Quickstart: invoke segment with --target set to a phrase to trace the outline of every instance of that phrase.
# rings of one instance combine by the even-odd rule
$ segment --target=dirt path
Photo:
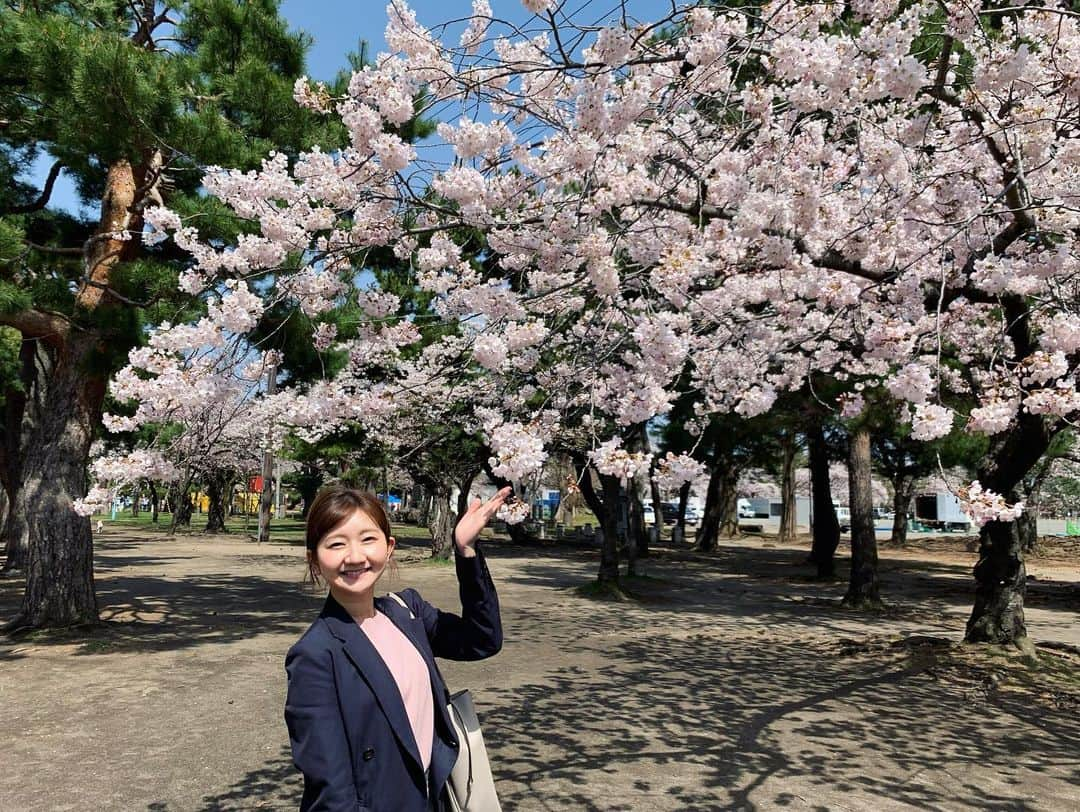
[[[1047,651],[1034,669],[1012,657],[956,648],[970,604],[970,555],[945,551],[886,552],[882,572],[891,608],[881,616],[855,615],[835,607],[843,585],[814,583],[798,565],[806,552],[746,539],[707,556],[664,550],[645,564],[651,577],[634,585],[650,600],[632,604],[601,603],[580,597],[572,588],[594,574],[593,550],[488,546],[504,609],[506,647],[493,661],[444,665],[449,683],[474,689],[506,810],[921,809],[1080,810],[1080,657]],[[99,601],[108,624],[88,641],[34,637],[0,643],[0,698],[6,735],[0,753],[0,810],[202,810],[295,809],[300,783],[290,763],[283,717],[285,651],[316,615],[322,599],[301,590],[301,549],[220,538],[165,540],[117,532],[98,543]],[[1077,619],[1079,568],[1067,559],[1034,560],[1028,621],[1033,639],[1080,645]],[[451,568],[420,563],[422,551],[405,547],[400,575],[388,588],[416,586],[434,603],[450,607],[457,596]],[[19,584],[0,582],[0,612],[11,609]]]

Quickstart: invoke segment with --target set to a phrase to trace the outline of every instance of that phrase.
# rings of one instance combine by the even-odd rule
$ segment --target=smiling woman
[[[461,616],[438,610],[411,588],[400,593],[400,602],[390,597],[375,598],[375,585],[391,563],[395,542],[382,504],[370,494],[336,485],[318,494],[309,513],[306,537],[308,569],[314,582],[327,584],[329,592],[322,614],[287,654],[288,692],[285,711],[294,761],[305,777],[301,810],[441,810],[447,807],[446,783],[461,747],[446,709],[450,695],[433,658],[476,660],[494,655],[502,646],[502,629],[497,594],[476,538],[508,496],[508,487],[486,503],[475,501],[455,527],[456,568],[462,604]]]
[[[325,489],[318,495],[309,511],[305,538],[309,573],[314,583],[325,582],[334,592],[334,587],[346,588],[358,595],[363,592],[352,575],[362,568],[375,574],[367,586],[369,591],[387,566],[392,566],[392,555],[395,545],[387,516],[380,502],[370,494],[352,489],[340,487]]]

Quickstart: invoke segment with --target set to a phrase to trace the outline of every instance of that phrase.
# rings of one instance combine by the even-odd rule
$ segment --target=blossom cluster
[[[981,527],[986,523],[995,521],[1006,522],[1014,521],[1023,513],[1024,507],[1023,502],[1017,502],[1011,505],[1007,503],[1003,496],[988,490],[985,490],[977,479],[969,485],[958,489],[957,494],[965,511],[971,516],[975,525]]]

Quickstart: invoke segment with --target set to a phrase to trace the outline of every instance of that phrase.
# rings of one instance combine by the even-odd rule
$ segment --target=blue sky
[[[314,43],[308,55],[308,75],[315,79],[330,79],[346,64],[345,53],[358,50],[361,39],[368,41],[372,55],[387,48],[383,37],[386,22],[386,0],[282,0],[281,12],[292,28],[304,30],[313,37]],[[428,28],[467,16],[471,9],[471,0],[410,0],[409,5],[416,13],[418,22]],[[585,23],[613,22],[620,6],[619,0],[565,0],[563,7]],[[641,20],[654,20],[671,12],[671,0],[625,0],[627,13]],[[494,16],[524,27],[530,18],[519,0],[489,0]],[[72,184],[61,175],[54,189],[51,207],[77,212],[78,204]],[[33,180],[40,189],[52,161],[48,156],[42,156],[36,164]],[[462,24],[451,29],[447,41],[455,45]],[[685,5],[688,0],[679,0],[678,5]]]

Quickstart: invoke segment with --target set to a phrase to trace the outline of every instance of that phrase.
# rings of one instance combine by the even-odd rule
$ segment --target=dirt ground
[[[852,613],[837,606],[844,584],[813,581],[802,549],[746,538],[705,556],[665,547],[644,563],[647,576],[630,584],[642,600],[627,603],[599,602],[574,590],[595,574],[596,551],[586,547],[486,545],[502,601],[506,643],[501,655],[482,663],[445,663],[450,686],[473,689],[505,810],[1056,810],[1080,810],[1080,562],[1070,551],[1029,561],[1028,627],[1041,652],[1035,665],[1012,653],[958,646],[971,603],[973,554],[952,541],[899,552],[883,549],[884,613]],[[234,537],[164,537],[110,528],[97,544],[98,595],[105,625],[87,635],[31,635],[0,642],[0,701],[4,733],[0,753],[0,810],[204,810],[295,809],[300,790],[282,718],[285,651],[320,610],[321,597],[301,589],[302,549],[285,545],[259,545]],[[401,571],[386,589],[414,586],[438,606],[457,605],[453,568],[423,563],[423,549],[415,542],[401,546]],[[0,583],[0,615],[11,611],[20,585],[10,578]]]

